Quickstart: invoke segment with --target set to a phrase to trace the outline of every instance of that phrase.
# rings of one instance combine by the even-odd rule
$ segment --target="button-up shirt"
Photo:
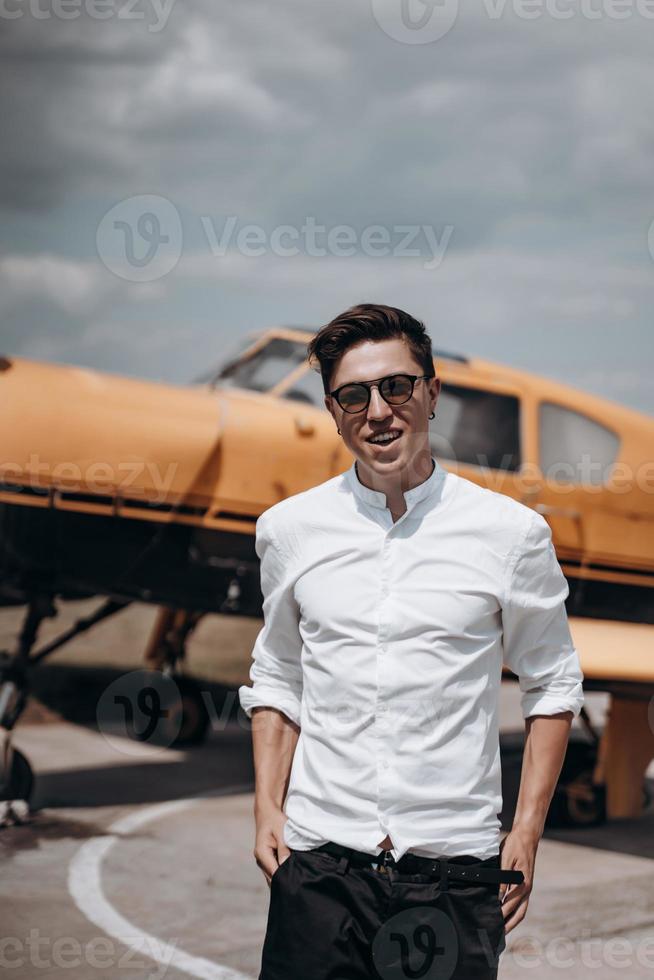
[[[253,648],[249,685],[239,687],[240,704],[249,718],[255,705],[278,708],[300,727],[285,803],[284,841],[289,848],[305,850],[331,840],[376,855],[383,837],[390,835],[395,861],[407,851],[429,857],[473,855],[483,859],[499,853],[501,798],[498,705],[503,661],[518,677],[523,717],[570,711],[577,717],[583,704],[582,671],[570,634],[564,601],[570,591],[553,549],[550,527],[541,515],[521,503],[445,470],[434,458],[431,476],[403,494],[407,510],[394,522],[384,493],[362,485],[355,466],[319,485],[274,504],[257,519],[255,544],[260,563],[264,623]]]

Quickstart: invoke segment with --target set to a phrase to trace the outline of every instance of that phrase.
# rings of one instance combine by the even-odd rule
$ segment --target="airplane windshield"
[[[246,353],[229,359],[218,371],[213,370],[209,383],[223,387],[234,387],[262,392],[270,390],[294,370],[297,366],[305,361],[307,356],[306,344],[278,337],[274,337],[250,355]],[[251,339],[248,346],[252,345]]]

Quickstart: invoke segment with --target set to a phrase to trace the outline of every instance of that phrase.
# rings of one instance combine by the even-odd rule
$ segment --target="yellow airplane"
[[[308,364],[306,346],[313,333],[305,328],[277,328],[247,336],[225,361],[187,386],[155,383],[83,368],[12,357],[0,357],[2,458],[0,464],[0,603],[26,605],[25,622],[14,651],[0,652],[0,725],[7,736],[0,747],[0,799],[26,792],[30,776],[27,762],[11,750],[10,733],[25,704],[30,669],[69,639],[138,600],[162,606],[144,656],[147,667],[170,672],[180,685],[182,717],[176,743],[191,743],[204,737],[208,720],[199,689],[181,670],[186,640],[202,615],[213,612],[261,616],[261,597],[253,531],[259,514],[277,501],[337,475],[353,462],[324,407],[321,375]],[[611,693],[610,717],[600,738],[585,711],[582,715],[590,741],[570,746],[550,819],[585,824],[642,812],[644,772],[654,754],[654,657],[654,461],[654,418],[536,375],[478,359],[436,350],[435,367],[443,382],[438,410],[430,431],[432,450],[446,468],[537,509],[550,524],[559,561],[571,588],[566,606],[588,689]],[[40,621],[56,612],[55,600],[105,596],[96,613],[39,650],[35,649]]]

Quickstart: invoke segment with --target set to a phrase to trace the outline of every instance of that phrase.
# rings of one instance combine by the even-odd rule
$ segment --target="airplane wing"
[[[603,619],[569,616],[568,620],[574,644],[578,652],[584,677],[584,688],[589,690],[606,691],[643,698],[654,695],[654,626],[649,624],[625,622]],[[512,672],[505,666],[502,671],[506,677],[514,678]]]
[[[579,654],[582,668],[586,680],[594,682],[615,681],[649,686],[654,694],[654,625],[570,616],[569,621],[572,637]]]

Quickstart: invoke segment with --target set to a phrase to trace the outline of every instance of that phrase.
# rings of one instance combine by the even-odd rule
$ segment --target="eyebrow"
[[[400,374],[413,376],[413,372],[406,370],[396,370],[385,375],[372,379],[368,379],[364,381],[359,380],[344,382],[340,384],[332,390],[336,390],[348,384],[367,384]]]

